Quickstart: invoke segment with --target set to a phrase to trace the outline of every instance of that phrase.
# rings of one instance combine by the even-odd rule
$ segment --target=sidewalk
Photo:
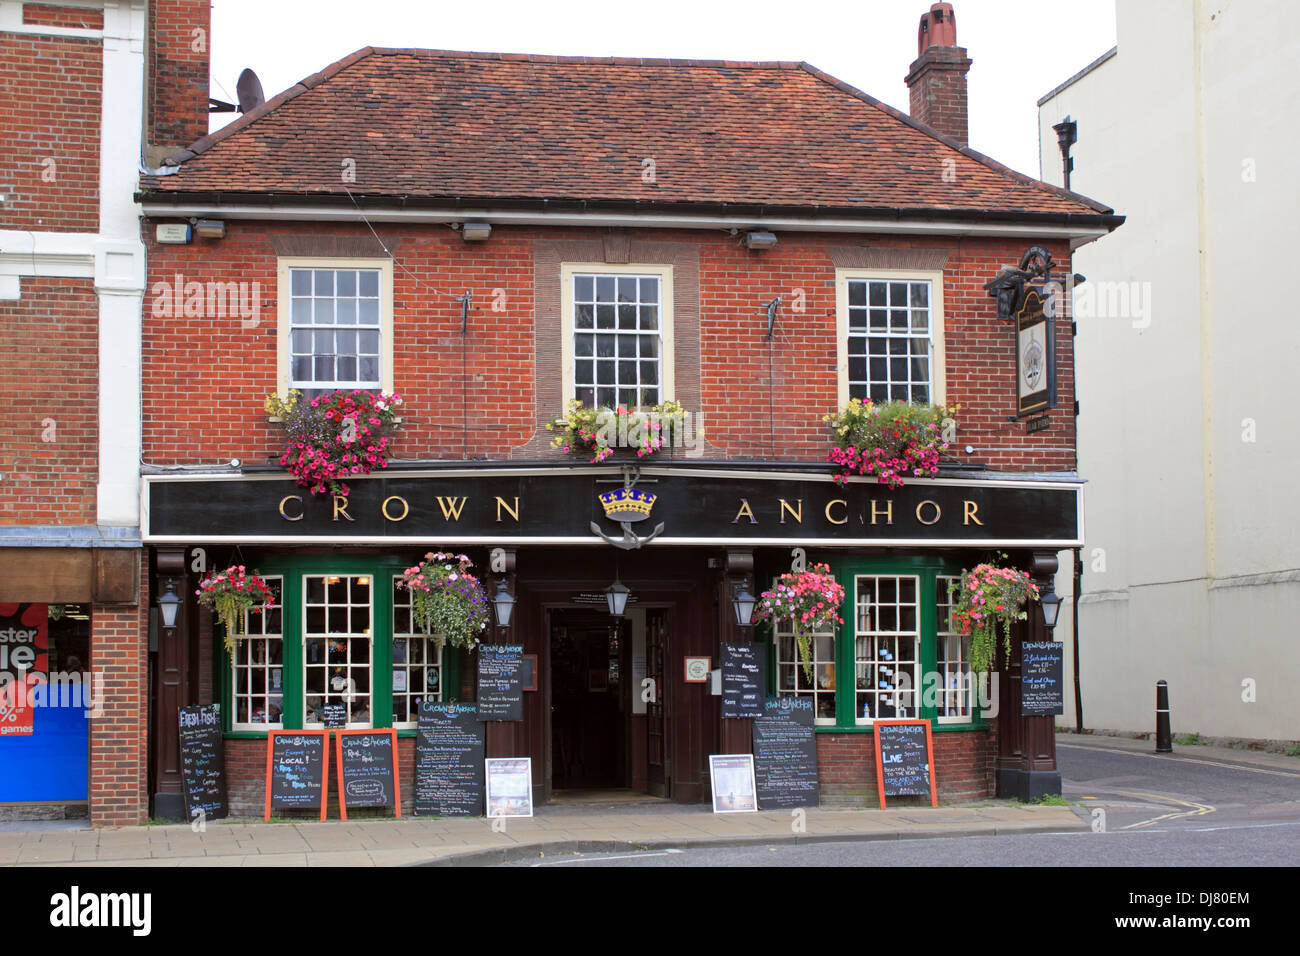
[[[1156,755],[1155,740],[1097,734],[1058,732],[1055,739],[1058,746],[1071,746],[1089,749],[1101,749],[1154,755],[1165,759],[1202,761],[1276,770],[1295,774],[1300,773],[1300,759],[1277,752],[1196,744],[1180,744],[1176,734],[1172,754]]]
[[[797,843],[1084,831],[1089,826],[1071,807],[1024,805],[1002,801],[977,806],[878,810],[807,810],[805,832],[794,832],[794,817],[787,811],[715,815],[705,805],[639,804],[622,808],[542,807],[535,818],[505,820],[504,832],[493,832],[492,822],[481,818],[376,820],[363,822],[259,823],[214,821],[201,834],[184,825],[102,829],[0,830],[0,864],[81,866],[385,866],[418,864],[481,865],[569,853],[792,842]]]

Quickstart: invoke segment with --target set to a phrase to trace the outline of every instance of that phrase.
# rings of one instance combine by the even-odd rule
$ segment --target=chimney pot
[[[946,2],[933,3],[928,12],[921,17],[918,33],[918,57],[913,63],[905,80],[910,92],[910,112],[914,118],[965,146],[968,138],[967,75],[972,62],[966,55],[966,49],[957,46],[955,16],[952,5]]]

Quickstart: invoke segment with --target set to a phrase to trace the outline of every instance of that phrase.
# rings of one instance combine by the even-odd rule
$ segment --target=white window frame
[[[291,355],[290,344],[291,322],[291,296],[290,269],[355,269],[378,270],[380,274],[379,316],[380,352],[380,389],[387,394],[393,392],[393,262],[387,258],[321,258],[283,257],[277,259],[277,313],[278,335],[277,362],[277,394],[283,395],[290,389]]]
[[[853,584],[852,625],[851,636],[853,643],[852,699],[855,724],[859,726],[872,726],[878,717],[863,717],[859,711],[857,681],[860,662],[857,651],[857,641],[865,635],[859,629],[858,611],[860,582],[865,579],[893,578],[897,583],[910,578],[914,583],[916,621],[913,633],[899,630],[890,632],[870,631],[864,633],[873,636],[913,637],[914,641],[913,657],[909,663],[912,669],[912,687],[906,692],[898,692],[897,687],[898,671],[894,671],[894,690],[901,705],[903,693],[910,695],[913,714],[907,718],[889,717],[883,719],[924,720],[922,703],[923,697],[922,645],[924,640],[924,632],[922,626],[922,602],[928,600],[922,592],[923,575],[915,573],[893,573],[882,571],[855,574]],[[872,699],[879,703],[882,695],[877,686],[868,689],[872,692]],[[880,658],[871,658],[876,663],[870,666],[879,667]]]
[[[928,281],[930,285],[930,405],[946,405],[946,385],[944,283],[943,270],[894,270],[838,268],[836,272],[836,316],[837,386],[838,408],[843,409],[849,402],[848,348],[849,328],[849,281]]]
[[[617,264],[601,263],[562,263],[560,269],[561,295],[562,381],[562,412],[575,397],[574,300],[573,289],[575,276],[581,274],[600,274],[659,278],[661,299],[659,308],[660,360],[660,403],[675,399],[674,356],[673,266],[638,263]]]
[[[326,643],[326,664],[309,663],[306,645],[309,640],[328,640],[334,637],[346,640],[369,639],[368,668],[370,674],[369,687],[365,694],[369,703],[370,721],[353,721],[349,713],[347,729],[370,729],[375,727],[376,683],[375,637],[376,593],[376,576],[367,571],[343,572],[314,571],[301,574],[301,624],[298,637],[300,643],[303,719],[303,729],[323,729],[323,720],[307,721],[307,698],[314,695],[308,688],[307,675],[312,668],[324,670],[327,683],[330,678],[328,659],[328,643]],[[327,609],[325,619],[326,632],[310,632],[308,624],[308,580],[312,578],[325,578],[325,608],[329,609],[328,590],[330,577],[349,578],[368,578],[370,594],[369,613],[370,628],[368,634],[356,634],[350,631],[335,633],[328,632],[329,615]],[[348,609],[364,606],[349,602]],[[326,691],[326,696],[337,696],[337,692]],[[347,670],[351,672],[353,665],[349,659]]]
[[[229,655],[231,731],[264,731],[284,728],[284,638],[285,610],[283,604],[285,593],[285,579],[283,575],[276,574],[265,577],[266,583],[278,582],[280,590],[279,603],[267,605],[261,612],[243,611],[243,632],[234,638],[235,646],[234,653]],[[265,670],[268,682],[273,668],[268,660],[255,665],[242,665],[241,661],[243,648],[252,646],[253,642],[259,642],[269,647],[272,640],[280,641],[280,722],[266,722],[238,721],[240,697],[250,700],[250,717],[253,693],[239,693],[239,672],[241,668],[249,671],[249,677],[254,666],[260,666]],[[280,629],[277,633],[266,629],[267,612],[272,608],[277,609],[280,615]],[[269,701],[274,697],[269,687],[262,695]]]
[[[838,669],[839,639],[834,627],[816,632],[812,636],[814,681],[817,677],[819,665],[830,665],[835,682],[835,688],[815,688],[804,690],[798,689],[800,672],[803,666],[794,632],[792,618],[784,618],[773,621],[773,647],[777,668],[775,683],[777,694],[809,699],[813,702],[815,725],[832,727],[837,725],[840,688],[840,677]],[[790,638],[793,650],[793,664],[795,668],[795,689],[781,687],[781,667],[792,663],[781,657],[781,641]],[[817,710],[820,696],[830,694],[835,701],[836,715],[829,717],[819,716]],[[830,638],[831,654],[828,659],[818,658],[817,653],[817,641]]]
[[[408,660],[400,664],[390,658],[389,676],[400,668],[407,674],[408,686],[412,668],[409,658],[410,645],[416,641],[423,641],[425,658],[420,666],[422,670],[432,666],[437,668],[439,673],[439,689],[435,699],[438,703],[445,700],[446,663],[443,652],[445,647],[435,639],[418,630],[411,615],[410,590],[402,589],[403,603],[399,604],[395,593],[392,608],[392,641],[403,640],[408,644]],[[391,717],[391,728],[399,730],[418,730],[418,720],[398,721],[394,713]],[[396,625],[398,608],[407,609],[409,622],[407,630],[399,631]],[[417,696],[409,687],[407,691],[390,690],[390,707],[394,706],[399,693],[409,697]],[[390,587],[396,592],[395,583],[403,579],[401,574],[392,574]],[[420,695],[428,697],[427,692],[421,691]]]
[[[969,651],[970,637],[947,629],[950,620],[945,620],[944,609],[954,607],[957,599],[953,598],[953,604],[940,604],[938,591],[943,582],[962,582],[962,574],[947,574],[941,573],[936,575],[935,614],[935,654],[936,670],[943,682],[936,708],[936,719],[939,724],[969,724],[975,720],[975,687],[971,676]],[[946,675],[939,660],[940,643],[952,638],[959,642],[961,670],[956,695],[957,702],[964,705],[967,711],[965,715],[947,716],[940,714],[949,692]]]

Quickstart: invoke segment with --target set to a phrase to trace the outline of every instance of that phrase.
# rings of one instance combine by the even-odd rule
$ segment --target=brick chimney
[[[952,5],[946,2],[933,3],[928,13],[921,17],[918,34],[918,57],[912,64],[905,81],[910,91],[910,112],[913,118],[966,145],[968,140],[967,75],[972,62],[963,48],[957,46],[955,16]]]
[[[210,0],[154,0],[150,4],[148,75],[147,160],[150,166],[157,166],[165,156],[179,147],[185,147],[207,134],[210,60]]]

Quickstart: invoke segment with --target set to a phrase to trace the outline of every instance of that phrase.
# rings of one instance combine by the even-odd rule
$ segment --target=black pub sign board
[[[722,643],[721,648],[721,717],[726,718],[761,718],[765,711],[766,661],[765,646],[758,644],[734,644]]]
[[[480,644],[477,650],[477,720],[523,721],[523,646],[518,644],[510,645]]]
[[[416,815],[457,816],[482,816],[484,811],[485,724],[477,719],[477,705],[473,703],[442,703],[425,700],[420,703],[415,750],[415,794],[414,811]]]
[[[766,699],[763,713],[752,725],[758,807],[763,810],[819,806],[820,794],[812,699],[805,697],[786,696]]]
[[[1060,715],[1064,713],[1063,651],[1064,647],[1062,642],[1051,641],[1047,642],[1022,642],[1021,683],[1021,716]]]
[[[602,544],[592,525],[618,536],[619,525],[607,519],[597,496],[622,483],[620,470],[608,469],[484,469],[397,474],[389,472],[352,481],[349,497],[315,496],[280,474],[238,477],[146,476],[145,540],[160,543],[259,541],[400,544],[407,539],[421,548],[429,539],[459,544],[494,543]],[[828,474],[649,466],[642,468],[636,489],[653,495],[647,525],[665,524],[655,543],[756,545],[788,542],[846,546],[864,544],[1071,546],[1082,544],[1079,481],[961,478],[918,479],[893,490],[862,478],[837,486]]]
[[[179,709],[179,744],[186,815],[189,820],[226,818],[229,812],[224,764],[223,737],[218,703],[183,707]]]

